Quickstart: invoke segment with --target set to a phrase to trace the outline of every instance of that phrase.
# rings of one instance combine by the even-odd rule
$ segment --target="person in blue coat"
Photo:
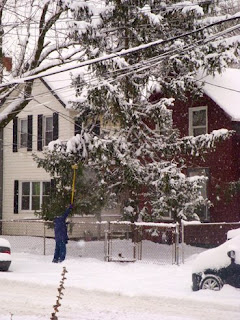
[[[71,211],[73,207],[72,203],[70,205],[65,211],[63,215],[55,217],[54,220],[54,224],[55,244],[55,248],[54,257],[52,262],[56,263],[64,261],[66,256],[66,245],[68,241],[67,226],[66,220]]]

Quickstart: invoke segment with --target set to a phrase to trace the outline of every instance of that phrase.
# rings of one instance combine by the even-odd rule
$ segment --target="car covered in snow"
[[[215,248],[209,249],[199,254],[193,264],[192,283],[192,290],[195,291],[202,289],[220,290],[224,284],[227,284],[240,289],[240,234],[227,241],[221,245]]]
[[[240,228],[236,228],[238,229],[233,229],[228,231],[227,234],[227,240],[229,240],[239,235],[240,235]]]
[[[8,240],[3,238],[0,238],[0,271],[6,271],[8,270],[11,263],[11,248],[10,244]]]

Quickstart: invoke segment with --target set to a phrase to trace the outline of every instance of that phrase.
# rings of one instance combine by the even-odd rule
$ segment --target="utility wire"
[[[57,74],[79,68],[84,66],[88,66],[97,63],[115,58],[143,50],[156,46],[165,44],[173,41],[179,39],[189,36],[202,31],[208,28],[224,23],[240,19],[240,16],[235,16],[237,17],[232,17],[228,19],[222,20],[205,26],[197,29],[193,31],[177,36],[172,37],[166,40],[162,40],[162,39],[142,45],[128,49],[122,50],[122,51],[118,53],[114,53],[101,57],[89,60],[86,61],[79,64],[78,66],[63,68],[63,70],[43,72],[36,75],[28,76],[10,81],[8,83],[2,84],[1,83],[0,88],[2,87],[6,87],[13,84],[21,83],[43,77],[51,75]]]
[[[111,83],[112,82],[118,80],[123,77],[131,74],[134,72],[139,72],[145,69],[149,68],[154,67],[153,61],[156,60],[156,64],[158,64],[164,56],[165,55],[169,55],[173,53],[173,51],[171,51],[163,54],[159,56],[158,55],[155,59],[154,57],[149,59],[150,60],[141,61],[141,64],[145,66],[141,70],[140,67],[140,63],[136,64],[134,70],[132,65],[130,68],[132,68],[131,72],[130,72],[123,74],[118,75],[116,78],[110,78],[102,80],[102,83],[99,83],[93,87],[99,87],[99,85],[103,85],[103,82],[107,80]],[[63,92],[64,88],[65,92],[70,90],[70,86],[66,86],[64,87],[56,89],[58,90],[53,90],[53,89],[43,94],[41,94],[37,95],[43,97],[51,94],[50,93],[50,92],[54,94],[54,93],[59,92]],[[97,78],[93,78],[88,81],[88,84],[97,80]],[[190,46],[186,47],[182,51],[182,53],[190,49]],[[232,31],[232,27],[227,30],[222,31],[224,32],[224,33]],[[222,32],[218,34],[213,37],[216,38],[223,34],[222,33]],[[120,72],[123,70],[116,70],[111,74],[114,74],[114,72]],[[199,39],[199,41],[192,45],[192,47],[199,43],[200,41]],[[212,38],[210,39],[204,40],[204,42],[212,40]],[[73,95],[71,91],[69,97]],[[33,98],[27,98],[27,100],[31,100]],[[238,26],[233,27],[237,29]],[[174,51],[178,51],[176,48]],[[12,101],[8,100],[6,101],[10,102]],[[111,73],[106,73],[108,75]],[[65,97],[66,99],[66,94]],[[16,112],[11,112],[14,113]]]
[[[156,65],[163,61],[162,60],[162,59],[169,55],[173,54],[174,52],[178,53],[180,49],[175,49],[171,51],[163,54],[154,58],[154,57],[147,60],[141,61],[141,63],[138,63],[134,65],[131,65],[129,69],[125,67],[125,71],[130,70],[129,72],[118,75],[115,78],[111,77],[105,77],[112,74],[113,77],[114,73],[122,72],[122,70],[116,70],[112,72],[105,73],[104,78],[99,82],[95,85],[91,87],[93,89],[98,87],[102,85],[107,81],[112,82],[116,81],[124,77],[132,74],[138,72],[140,72],[146,69],[152,68]],[[72,89],[68,86],[63,86],[63,87],[56,89],[49,89],[45,92],[34,96],[35,97],[46,97],[51,95],[52,94],[64,93],[64,100],[66,101],[67,96],[67,92],[69,92],[69,98],[72,97]],[[181,50],[180,54],[183,54],[185,52],[190,50],[199,45],[200,40],[191,45],[187,46],[186,46],[182,49]],[[98,80],[97,76],[86,81],[86,84],[90,85],[90,84],[95,82]],[[55,82],[57,80],[47,81],[49,85],[51,82]],[[8,104],[9,103],[14,100],[7,99]],[[26,100],[32,100],[31,96],[30,98],[26,98]],[[78,87],[78,89],[83,88],[83,84],[82,86]],[[212,39],[212,38],[208,40],[209,41],[213,40]],[[204,40],[204,45],[206,41],[207,40]],[[66,81],[64,80],[58,80],[61,81]],[[16,112],[11,112],[14,113]]]
[[[205,0],[207,1],[200,1],[196,3],[177,3],[173,5],[167,5],[163,7],[155,8],[150,6],[150,10],[148,7],[142,7],[130,5],[127,5],[130,10],[134,8],[135,9],[136,7],[139,11],[139,13],[151,13],[155,12],[159,13],[163,12],[164,13],[169,10],[182,9],[189,7],[193,7],[192,8],[206,4],[209,4],[209,0]],[[25,24],[29,25],[30,24],[35,25],[40,23],[38,22],[27,22],[32,18],[27,18],[26,16],[22,15],[21,15],[24,19],[26,21],[15,22],[3,24],[1,25],[4,27],[14,26],[14,27],[18,26],[22,26]],[[84,21],[82,20],[73,19],[67,18],[61,18],[57,20],[57,24],[59,22],[69,22],[78,23]],[[101,15],[97,14],[93,14],[89,16],[89,20],[99,19]],[[6,8],[7,11],[12,12],[12,16],[16,18],[20,16],[19,12],[11,11]],[[89,1],[88,0],[88,4],[92,3],[94,5],[97,3]],[[41,29],[40,27],[39,30]]]

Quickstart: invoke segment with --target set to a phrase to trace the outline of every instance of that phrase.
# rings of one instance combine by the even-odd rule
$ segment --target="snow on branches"
[[[232,133],[225,130],[216,131],[209,134],[196,137],[180,137],[179,131],[173,128],[171,108],[175,99],[185,101],[189,96],[193,99],[201,93],[195,77],[199,69],[203,68],[207,74],[221,71],[228,64],[237,61],[237,41],[223,42],[222,24],[206,27],[205,17],[210,15],[211,10],[207,6],[214,6],[214,3],[194,4],[190,1],[167,5],[161,1],[154,1],[150,5],[148,1],[112,1],[95,2],[96,8],[89,2],[73,1],[61,1],[70,6],[79,6],[74,13],[73,39],[78,40],[85,49],[83,59],[104,57],[110,53],[115,53],[115,59],[109,59],[87,66],[85,75],[81,74],[73,80],[77,98],[72,101],[73,108],[79,112],[79,116],[84,124],[82,132],[65,143],[58,141],[54,142],[49,146],[54,150],[78,157],[79,161],[98,171],[108,191],[119,193],[123,207],[135,209],[127,211],[135,222],[140,216],[146,220],[157,220],[167,212],[171,212],[174,219],[185,216],[187,218],[193,217],[196,207],[209,202],[200,195],[200,189],[203,177],[192,179],[183,174],[186,154],[196,156],[214,148],[216,143],[229,137]],[[117,56],[124,49],[130,49],[141,45],[141,50],[129,52],[125,55]],[[100,135],[95,134],[93,128],[97,122],[101,123]],[[97,28],[92,24],[96,17]],[[151,215],[146,208],[152,208]]]

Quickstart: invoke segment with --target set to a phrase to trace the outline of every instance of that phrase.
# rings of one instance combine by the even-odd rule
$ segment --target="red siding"
[[[198,157],[186,159],[189,167],[205,167],[209,168],[209,172],[210,178],[208,184],[208,196],[214,206],[210,208],[210,222],[220,222],[224,221],[229,222],[240,221],[240,199],[239,195],[232,197],[227,196],[226,193],[227,187],[229,182],[238,180],[240,177],[239,173],[240,161],[240,139],[238,134],[234,134],[231,138],[225,141],[218,143],[215,151],[212,151],[205,155],[203,160],[203,154]],[[206,96],[197,101],[189,101],[186,103],[176,102],[173,108],[173,118],[174,126],[178,128],[182,136],[186,136],[189,134],[188,129],[189,122],[188,117],[188,108],[193,107],[203,106],[207,105],[208,109],[208,133],[212,132],[213,130],[225,128],[231,130],[233,124],[231,120],[225,112],[208,97]]]

